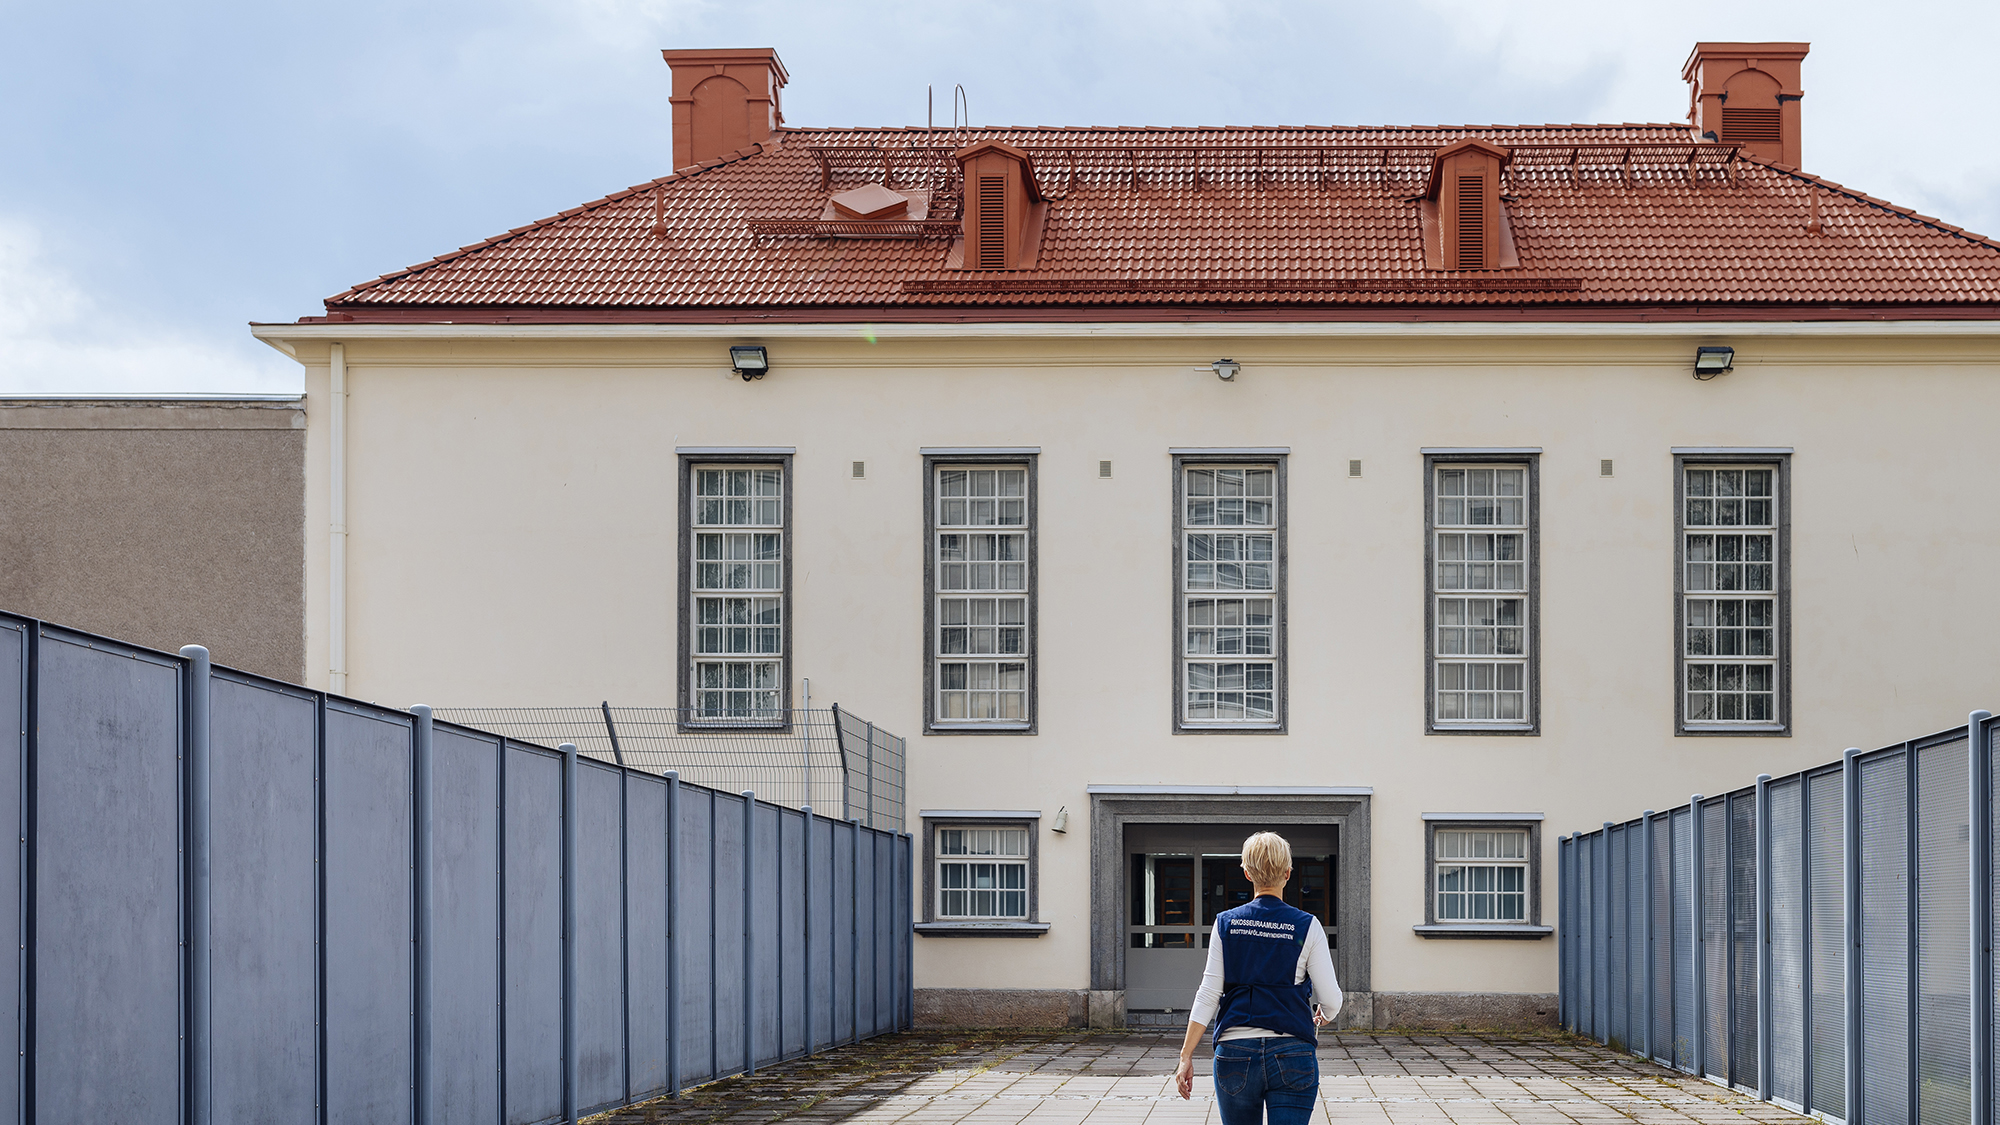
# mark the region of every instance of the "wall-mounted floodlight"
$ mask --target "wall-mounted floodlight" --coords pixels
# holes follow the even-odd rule
[[[1214,361],[1210,366],[1219,379],[1226,381],[1233,381],[1240,369],[1240,364],[1231,359],[1224,358]]]
[[[1706,381],[1733,369],[1733,348],[1725,346],[1699,346],[1696,353],[1693,371],[1694,379]]]
[[[767,372],[769,366],[766,348],[760,345],[735,345],[730,347],[730,358],[734,371],[746,381],[762,378]]]

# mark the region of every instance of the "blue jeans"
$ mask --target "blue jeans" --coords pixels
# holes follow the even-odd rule
[[[1296,1037],[1234,1039],[1216,1045],[1213,1067],[1217,1103],[1223,1125],[1263,1125],[1268,1111],[1268,1125],[1305,1125],[1317,1103],[1319,1076],[1315,1047]]]

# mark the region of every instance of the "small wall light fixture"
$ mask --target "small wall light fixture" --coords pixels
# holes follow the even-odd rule
[[[1695,379],[1705,381],[1733,369],[1733,348],[1725,346],[1699,346],[1696,352],[1693,373]]]
[[[1053,819],[1052,831],[1061,834],[1066,834],[1068,819],[1067,808],[1062,806]]]
[[[1219,379],[1226,381],[1233,381],[1240,369],[1240,364],[1231,359],[1223,358],[1213,362],[1210,366]]]
[[[767,372],[769,365],[767,351],[763,345],[732,345],[729,350],[733,370],[746,381],[762,378]]]

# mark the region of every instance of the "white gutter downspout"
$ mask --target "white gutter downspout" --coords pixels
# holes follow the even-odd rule
[[[345,695],[347,674],[346,613],[346,550],[347,524],[345,479],[346,369],[343,344],[336,342],[330,348],[329,440],[330,444],[328,633],[328,691]]]

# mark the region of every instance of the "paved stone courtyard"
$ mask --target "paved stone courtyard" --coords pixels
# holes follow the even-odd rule
[[[1218,1125],[1206,1058],[1198,1055],[1195,1098],[1184,1103],[1171,1090],[1179,1033],[1053,1031],[1011,1034],[999,1032],[917,1033],[889,1036],[738,1078],[592,1119],[598,1125],[696,1125],[783,1122],[793,1125],[834,1122],[916,1125]],[[1373,1125],[1804,1125],[1808,1118],[1569,1036],[1489,1033],[1339,1033],[1321,1039],[1321,1121]]]

